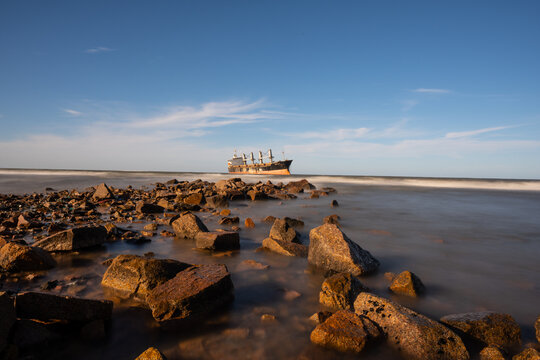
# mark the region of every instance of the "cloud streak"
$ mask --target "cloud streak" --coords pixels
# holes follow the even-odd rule
[[[62,109],[64,112],[72,116],[81,116],[82,114],[81,112],[71,109]]]
[[[447,94],[452,92],[452,91],[447,89],[431,88],[419,88],[412,90],[412,92],[419,93],[442,94]]]
[[[96,48],[91,48],[84,50],[85,53],[92,54],[102,53],[107,52],[111,52],[116,50],[111,48],[105,47],[94,47]]]
[[[491,132],[498,131],[506,129],[516,127],[514,126],[501,126],[499,127],[493,127],[474,130],[470,131],[454,132],[450,132],[445,135],[445,138],[450,138],[448,139],[456,138],[471,137],[477,135],[486,133]]]

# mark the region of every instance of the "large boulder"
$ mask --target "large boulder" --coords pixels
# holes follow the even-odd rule
[[[152,311],[153,318],[160,321],[190,319],[206,314],[224,305],[232,300],[234,296],[234,290],[232,281],[226,265],[213,264],[211,265],[197,265],[180,272],[172,279],[154,288],[148,295],[146,301]]]
[[[381,337],[380,331],[376,325],[366,317],[358,315],[350,311],[340,310],[331,316],[325,321],[317,326],[312,332],[310,337],[312,342],[316,344],[343,352],[347,352],[360,353],[369,344]]]
[[[240,238],[238,232],[228,232],[224,231],[222,232],[200,232],[196,234],[196,247],[200,249],[213,250],[221,251],[224,250],[235,250],[240,248]]]
[[[0,325],[0,354],[4,350],[7,344],[7,340],[10,333],[11,329],[15,322],[16,316],[13,299],[5,292],[0,292],[0,312],[1,316]]]
[[[308,247],[304,245],[296,243],[279,240],[271,238],[265,238],[262,243],[262,248],[282,255],[290,256],[294,256],[307,257],[308,253]]]
[[[35,246],[51,252],[71,251],[75,251],[100,245],[106,242],[107,238],[107,229],[103,226],[87,226],[85,227],[80,227],[58,232],[33,244]]]
[[[443,325],[410,309],[383,298],[367,292],[361,292],[355,301],[354,307],[357,314],[366,316],[377,324],[385,334],[388,342],[392,346],[407,358],[420,360],[425,359],[469,359],[469,355],[460,337]]]
[[[135,360],[167,360],[167,359],[157,348],[151,347],[150,347],[138,356]]]
[[[519,347],[521,343],[521,330],[518,324],[510,315],[486,311],[484,312],[476,312],[448,315],[441,318],[440,321],[464,333],[485,345],[494,345],[504,349],[511,349]]]
[[[177,219],[173,221],[172,226],[175,233],[177,237],[182,238],[190,238],[194,239],[199,232],[208,232],[207,228],[201,220],[195,215],[189,212],[185,212],[180,215]]]
[[[169,259],[152,259],[134,255],[120,255],[114,258],[103,277],[101,284],[116,296],[122,298],[126,298],[135,297],[144,300],[149,291],[161,284],[175,277],[177,273],[187,268],[192,265]]]
[[[206,201],[207,205],[211,208],[227,208],[229,207],[229,203],[227,197],[222,195],[214,195],[216,196],[206,197]]]
[[[102,200],[115,198],[113,193],[108,186],[104,183],[97,185],[95,192],[91,197],[95,200]]]
[[[360,292],[369,290],[360,282],[358,278],[348,273],[339,273],[326,278],[321,287],[321,291],[319,295],[319,302],[322,304],[333,308],[349,310],[354,310],[354,301]]]
[[[299,243],[300,242],[297,231],[291,226],[289,224],[285,219],[276,219],[270,231],[269,237],[278,240],[289,242],[295,242]]]
[[[27,245],[23,245],[15,242],[9,242],[0,249],[0,267],[6,271],[10,272],[31,271],[47,270],[56,266],[56,261],[52,258],[50,254],[40,248],[32,247]]]
[[[415,297],[424,292],[425,288],[420,278],[413,273],[409,271],[403,271],[398,275],[394,278],[389,288],[393,292],[397,294]]]
[[[89,322],[95,320],[110,320],[112,313],[113,305],[112,301],[87,299],[65,296],[61,296],[43,293],[33,292],[26,292],[17,295],[15,302],[16,313],[18,318],[42,320],[42,321],[57,320],[85,322]]]
[[[357,244],[353,242],[334,224],[325,224],[311,230],[309,235],[310,239],[308,262],[313,265],[328,271],[341,272],[348,272],[356,276],[371,273],[377,270],[379,266],[379,261],[372,256],[369,252],[363,249]]]

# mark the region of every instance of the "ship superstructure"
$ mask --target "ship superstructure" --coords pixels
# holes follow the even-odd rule
[[[228,159],[228,172],[234,174],[262,174],[285,175],[290,175],[289,168],[293,160],[288,160],[274,161],[271,149],[268,149],[267,156],[263,156],[262,150],[258,152],[258,161],[256,161],[253,152],[250,152],[249,161],[245,154],[239,156],[235,153],[232,159]]]

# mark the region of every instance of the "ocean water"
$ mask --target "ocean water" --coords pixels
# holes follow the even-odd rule
[[[540,310],[540,180],[508,180],[319,176],[242,176],[245,182],[267,181],[284,182],[305,178],[318,187],[330,186],[338,190],[335,195],[311,200],[307,193],[289,201],[231,201],[232,215],[256,220],[256,228],[241,230],[241,251],[223,257],[194,250],[193,241],[156,237],[148,244],[134,245],[118,242],[88,253],[58,256],[59,265],[44,278],[17,285],[24,289],[37,289],[45,281],[75,275],[94,276],[94,281],[77,295],[87,297],[105,298],[99,282],[105,270],[100,261],[122,253],[143,254],[152,250],[158,258],[171,258],[192,263],[225,263],[232,274],[236,297],[230,308],[189,330],[163,329],[156,324],[147,310],[133,307],[126,303],[115,304],[114,318],[107,341],[96,343],[71,343],[52,358],[96,359],[133,358],[150,346],[158,347],[171,359],[341,359],[349,356],[318,348],[310,343],[309,335],[315,324],[308,319],[312,314],[323,309],[317,302],[323,274],[310,268],[305,260],[256,251],[271,227],[259,221],[267,215],[296,217],[305,221],[305,227],[299,230],[304,243],[309,244],[309,230],[321,224],[324,216],[338,214],[344,232],[354,241],[372,253],[381,263],[380,272],[360,279],[373,292],[401,303],[435,319],[451,313],[490,310],[511,314],[522,327],[524,343],[534,340],[533,324]],[[47,186],[58,190],[75,188],[82,189],[103,182],[115,187],[149,187],[171,179],[215,181],[232,177],[227,174],[0,170],[0,193],[21,193],[43,192]],[[392,295],[387,288],[389,284],[383,273],[410,270],[421,278],[427,289],[425,295],[415,299]],[[400,359],[393,351],[381,344],[365,353],[365,359]],[[248,258],[270,265],[270,269],[259,271],[240,271],[237,266]],[[219,228],[218,217],[202,212],[201,217],[210,229]],[[260,316],[265,313],[275,314],[277,321],[269,323],[260,322]],[[119,224],[124,228],[142,229],[144,223]],[[333,199],[339,201],[339,207],[329,207]],[[300,293],[299,297],[291,299],[293,292]]]

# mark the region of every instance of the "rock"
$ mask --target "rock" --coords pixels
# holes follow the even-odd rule
[[[184,238],[193,238],[200,232],[208,232],[207,228],[201,220],[195,215],[189,212],[181,214],[181,216],[172,223],[173,229],[177,237]]]
[[[144,228],[145,230],[150,231],[156,231],[158,229],[158,225],[154,223],[151,223],[144,226]]]
[[[316,189],[314,188],[316,187],[309,183],[306,179],[303,179],[299,181],[292,181],[288,183],[285,187],[285,188],[288,192],[295,193],[299,193],[305,191],[303,190],[307,190]]]
[[[481,342],[485,345],[493,345],[505,349],[511,349],[519,347],[521,343],[521,331],[519,326],[516,322],[510,315],[506,314],[491,312],[476,312],[448,315],[441,318],[440,321],[456,329]]]
[[[340,204],[336,201],[338,200],[332,200],[331,205],[331,207],[338,207],[339,205]]]
[[[238,224],[239,222],[239,217],[223,217],[218,223],[218,224],[223,225],[229,225]]]
[[[238,265],[236,269],[237,271],[258,270],[265,270],[269,268],[270,268],[270,266],[262,263],[260,263],[254,260],[249,259],[243,261]]]
[[[322,304],[333,308],[349,310],[354,310],[354,302],[360,292],[369,290],[360,282],[360,280],[349,273],[339,273],[325,279],[322,285],[320,294],[319,295],[319,302]]]
[[[25,292],[17,295],[15,302],[17,317],[21,318],[41,320],[45,321],[50,320],[57,320],[87,322],[95,320],[109,320],[112,314],[113,304],[111,301],[86,299],[67,296],[59,296],[50,294],[34,292]]]
[[[14,324],[16,320],[16,316],[13,299],[5,292],[0,292],[0,312],[1,316],[0,325],[0,355],[7,345],[7,340],[9,336],[11,329]]]
[[[367,274],[376,271],[379,266],[379,261],[368,252],[352,241],[334,224],[325,224],[309,231],[310,241],[308,259],[309,263],[324,270],[340,272],[349,272],[355,276]]]
[[[208,197],[206,198],[206,202],[209,207],[214,208],[227,208],[230,206],[226,197],[222,195],[214,195],[216,196]]]
[[[136,211],[141,214],[146,214],[163,213],[165,210],[165,208],[159,205],[143,202],[145,201],[139,201],[136,205]]]
[[[113,199],[114,198],[114,194],[113,193],[108,186],[104,183],[97,185],[95,192],[92,196],[92,199],[97,200]]]
[[[534,324],[534,328],[536,332],[536,341],[540,342],[540,316],[538,316]]]
[[[150,347],[137,357],[135,360],[167,360],[167,358],[157,349],[153,347]]]
[[[339,226],[340,225],[339,222],[340,217],[338,215],[334,214],[332,215],[327,216],[323,219],[323,223],[326,224],[334,224]]]
[[[80,334],[81,338],[89,341],[102,339],[106,337],[106,326],[104,320],[98,319],[100,320],[95,320],[88,323],[84,325],[81,329]]]
[[[380,338],[381,334],[377,326],[370,320],[366,317],[357,315],[354,312],[341,310],[331,316],[325,321],[317,326],[312,332],[310,338],[313,343],[325,347],[344,352],[361,353],[367,345],[374,342]]]
[[[408,296],[415,297],[424,292],[425,288],[423,284],[419,278],[413,273],[409,271],[404,271],[400,273],[400,274],[393,278],[393,280],[390,286],[390,290],[396,294],[404,295]]]
[[[53,343],[60,340],[60,336],[56,333],[52,331],[44,324],[34,320],[24,319],[20,319],[16,321],[13,331],[13,343],[20,349],[27,352],[33,352],[45,350]]]
[[[195,235],[196,243],[196,247],[200,249],[215,250],[235,250],[240,248],[240,240],[238,232],[200,232]]]
[[[263,314],[260,319],[261,319],[262,322],[274,322],[276,320],[276,316],[271,314]]]
[[[314,313],[309,319],[315,322],[320,324],[326,321],[329,317],[333,315],[333,313],[329,311],[319,311],[321,312]]]
[[[77,251],[83,249],[100,245],[106,242],[107,238],[107,229],[103,226],[88,226],[84,227],[79,227],[59,232],[34,243],[34,246],[51,252],[70,251]]]
[[[172,279],[154,288],[147,296],[147,303],[152,311],[153,317],[159,321],[163,321],[177,319],[187,319],[204,315],[224,305],[232,300],[234,296],[233,291],[233,284],[226,266],[218,264],[210,265],[197,265],[180,272]]]
[[[308,249],[305,245],[269,238],[265,238],[262,243],[262,248],[266,249],[268,250],[282,255],[293,256],[308,257]]]
[[[163,211],[166,210],[172,211],[175,207],[173,202],[170,201],[165,198],[161,198],[157,203],[157,206],[163,208]],[[155,208],[155,211],[152,211],[153,203],[148,205],[152,205],[152,207],[149,207],[145,208],[147,209],[142,209],[141,213],[145,214],[156,213],[161,213],[162,211],[159,211],[159,208]]]
[[[251,190],[247,192],[247,194],[250,198],[253,201],[258,200],[262,200],[267,199],[267,195],[263,192],[255,190]]]
[[[285,219],[276,219],[270,231],[269,237],[273,239],[288,242],[295,242],[300,243],[299,239],[298,234],[294,228],[289,225]]]
[[[505,360],[505,356],[499,348],[495,346],[487,346],[489,347],[485,347],[481,352],[480,350],[479,356],[480,360]]]
[[[161,284],[175,277],[177,273],[191,266],[192,265],[169,259],[159,259],[145,258],[135,255],[119,255],[114,259],[103,276],[101,283],[105,288],[110,289],[116,297],[125,298],[135,297],[144,300],[149,291]]]
[[[268,224],[273,224],[277,218],[273,216],[267,216],[261,221]]]
[[[15,242],[9,242],[0,249],[0,268],[1,268],[8,272],[33,271],[52,269],[56,265],[56,261],[44,250],[26,245],[19,244]]]
[[[190,205],[202,205],[204,202],[204,197],[202,193],[193,193],[183,199],[183,202]]]
[[[469,355],[460,337],[443,325],[427,317],[386,299],[367,292],[361,292],[355,301],[354,306],[356,314],[367,316],[380,327],[387,337],[387,342],[401,353],[405,358],[418,359],[469,359]]]
[[[254,228],[255,226],[255,224],[253,220],[249,217],[245,219],[245,227],[248,228]]]
[[[540,360],[540,352],[539,352],[535,349],[531,348],[527,348],[520,353],[514,356],[513,356],[512,360]]]
[[[219,215],[224,216],[229,216],[231,213],[230,209],[222,209],[219,213]]]
[[[287,223],[289,227],[297,228],[301,228],[304,227],[304,222],[301,220],[288,217],[284,217],[283,220]]]

